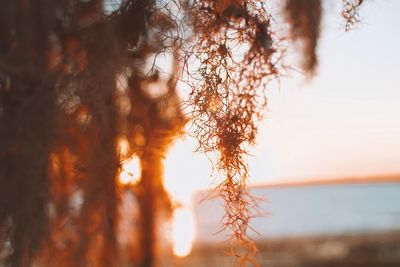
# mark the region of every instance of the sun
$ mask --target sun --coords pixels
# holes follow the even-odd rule
[[[193,211],[193,194],[197,191],[208,187],[209,183],[207,178],[211,172],[211,168],[209,164],[209,159],[203,155],[193,153],[196,143],[195,138],[187,138],[176,141],[169,151],[165,161],[165,170],[164,185],[174,203],[179,203],[179,208],[175,210],[171,223],[172,231],[170,236],[170,240],[172,244],[174,254],[179,257],[187,256],[191,252],[193,244],[196,240],[196,236],[195,217]]]
[[[180,257],[184,257],[190,254],[195,235],[193,215],[191,211],[185,208],[179,208],[174,211],[172,223],[172,238],[173,252],[176,256]]]

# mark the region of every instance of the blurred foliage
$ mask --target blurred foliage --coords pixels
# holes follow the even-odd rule
[[[254,259],[257,249],[247,235],[249,220],[257,214],[256,201],[247,193],[248,169],[245,158],[251,145],[255,144],[258,123],[267,104],[266,91],[271,80],[277,79],[286,71],[282,59],[286,43],[294,42],[302,48],[298,52],[303,58],[303,70],[312,76],[317,66],[316,50],[320,31],[322,4],[320,0],[286,0],[282,15],[289,28],[285,35],[274,32],[274,18],[264,0],[201,0],[181,1],[123,0],[3,0],[0,12],[0,261],[9,266],[157,266],[157,227],[160,217],[168,217],[174,208],[162,183],[162,167],[164,155],[174,138],[182,134],[184,125],[189,122],[198,141],[198,151],[217,155],[214,165],[220,178],[215,190],[224,200],[226,212],[223,223],[232,233],[232,242],[241,244],[241,249],[231,249],[239,265],[258,264]],[[138,156],[142,167],[140,180],[136,184],[124,185],[118,180],[124,160]],[[359,21],[358,9],[364,1],[343,0],[343,14],[346,31]],[[131,211],[135,219],[129,224],[123,223],[128,211],[121,211],[122,199],[130,194],[134,195],[138,207]],[[192,89],[188,99],[178,99],[177,82],[182,80]],[[164,68],[156,65],[158,57],[167,58]],[[121,242],[118,237],[121,232],[131,234]]]

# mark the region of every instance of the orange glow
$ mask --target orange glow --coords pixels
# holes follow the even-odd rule
[[[120,173],[119,178],[120,183],[124,185],[133,184],[137,183],[140,179],[141,167],[139,158],[135,155],[133,155],[133,156],[124,161],[123,162],[122,169]]]
[[[190,210],[185,209],[181,208],[174,211],[172,225],[172,238],[173,252],[176,256],[180,257],[184,257],[189,255],[192,249],[192,245],[194,238],[194,224],[193,215]]]
[[[133,155],[127,158],[125,158],[129,150],[129,144],[127,140],[125,139],[121,139],[119,143],[119,146],[121,157],[126,159],[122,159],[122,167],[120,171],[119,178],[119,182],[123,185],[135,184],[139,181],[141,172],[141,166],[139,157],[135,155]]]
[[[181,204],[183,208],[179,208],[174,212],[172,220],[170,240],[173,247],[173,253],[179,257],[183,257],[187,255],[191,252],[192,246],[195,241],[195,218],[190,208],[192,204],[192,194],[196,191],[209,187],[209,177],[211,170],[208,158],[200,154],[193,154],[196,142],[194,138],[189,137],[184,140],[180,139],[171,147],[165,160],[165,170],[164,185],[171,197],[173,202]],[[195,167],[192,166],[195,162]]]
[[[220,100],[216,98],[213,98],[209,100],[208,105],[209,110],[213,113],[214,113],[218,112],[221,107],[221,105]]]

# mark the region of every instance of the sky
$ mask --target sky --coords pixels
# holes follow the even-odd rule
[[[325,3],[326,9],[322,33],[318,49],[320,63],[316,76],[309,80],[295,71],[289,77],[281,80],[280,88],[273,88],[268,91],[269,102],[266,118],[262,121],[257,145],[250,150],[252,155],[249,159],[251,184],[265,184],[291,181],[296,182],[307,180],[361,176],[400,174],[400,18],[398,14],[400,7],[400,0],[367,0],[361,12],[362,23],[350,32],[344,33],[338,2],[332,0]],[[192,139],[187,137],[176,142],[167,156],[165,174],[167,188],[177,200],[188,203],[192,191],[212,185],[210,163],[204,155],[192,153],[196,142]]]

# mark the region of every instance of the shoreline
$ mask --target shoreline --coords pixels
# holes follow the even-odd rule
[[[292,238],[270,239],[256,242],[259,252],[256,258],[261,267],[266,267],[270,266],[279,267],[341,267],[345,266],[360,267],[396,267],[400,266],[400,231],[389,231],[372,233],[353,233],[323,236],[309,236]],[[184,258],[175,258],[174,265],[179,267],[188,266],[196,267],[211,266],[227,267],[235,264],[234,258],[226,254],[229,248],[229,244],[202,245],[195,245],[191,254]]]

